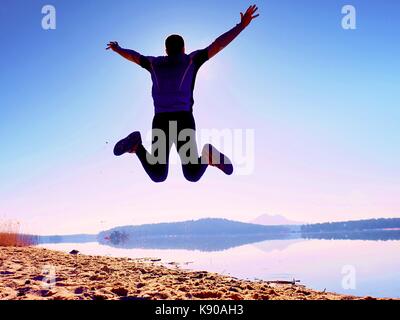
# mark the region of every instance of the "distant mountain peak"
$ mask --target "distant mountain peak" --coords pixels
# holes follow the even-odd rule
[[[290,220],[285,217],[281,215],[277,215],[263,214],[251,221],[251,223],[270,226],[283,225],[301,225],[305,224],[304,222],[294,221]]]

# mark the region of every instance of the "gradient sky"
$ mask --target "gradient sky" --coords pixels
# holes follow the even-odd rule
[[[231,128],[254,129],[256,139],[255,170],[251,175],[226,177],[212,167],[196,185],[185,181],[178,165],[171,165],[169,178],[165,184],[152,184],[134,156],[115,158],[112,153],[114,143],[134,130],[149,131],[153,112],[150,77],[146,71],[104,49],[108,41],[114,40],[145,55],[163,55],[165,37],[175,32],[185,36],[187,51],[203,48],[239,21],[239,15],[250,3],[240,0],[216,1],[50,0],[2,0],[0,10],[1,42],[0,78],[0,218],[19,220],[27,231],[42,234],[92,232],[118,225],[183,220],[205,217],[222,217],[248,222],[263,213],[280,214],[290,219],[310,222],[378,217],[400,217],[400,42],[400,2],[396,0],[279,0],[259,1],[260,17],[229,47],[202,68],[198,76],[194,109],[198,128],[217,129]],[[41,7],[50,3],[57,8],[57,30],[44,31],[41,27]],[[357,8],[357,30],[341,29],[341,7],[348,3]]]

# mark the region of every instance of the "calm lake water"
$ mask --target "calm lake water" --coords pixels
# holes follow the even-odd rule
[[[75,248],[84,254],[120,257],[139,258],[150,257],[162,259],[162,263],[176,262],[181,263],[180,267],[193,270],[205,270],[233,276],[244,279],[285,280],[299,279],[301,283],[311,288],[352,295],[400,298],[400,240],[380,241],[350,240],[324,240],[289,239],[285,240],[270,240],[243,245],[220,251],[207,251],[176,249],[161,249],[119,248],[93,242],[89,243],[71,243],[43,244],[42,247],[67,252]],[[342,282],[349,284],[347,277],[354,271],[355,288],[344,287]]]

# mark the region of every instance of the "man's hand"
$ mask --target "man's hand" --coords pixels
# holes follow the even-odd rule
[[[118,43],[119,42],[113,41],[115,42],[109,42],[109,44],[107,46],[106,50],[109,50],[110,49],[114,51],[114,52],[118,52],[121,48]]]
[[[241,13],[243,12],[240,13],[241,17],[241,25],[242,23],[243,27],[247,27],[252,21],[254,19],[258,17],[260,15],[255,13],[258,11],[258,7],[255,5],[251,5],[247,10],[245,14]]]

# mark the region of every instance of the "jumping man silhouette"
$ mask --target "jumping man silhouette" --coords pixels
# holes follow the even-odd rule
[[[231,43],[259,14],[255,14],[259,8],[255,5],[248,8],[245,14],[241,13],[241,20],[239,24],[215,40],[211,45],[204,49],[195,51],[189,54],[185,53],[184,39],[178,35],[170,35],[165,42],[167,56],[156,57],[144,56],[133,50],[121,48],[117,42],[110,42],[107,47],[127,59],[139,65],[150,72],[153,84],[152,91],[155,110],[152,126],[152,153],[147,152],[143,145],[140,132],[134,132],[117,143],[114,149],[114,155],[120,156],[126,153],[135,153],[138,157],[149,177],[155,182],[164,182],[168,176],[169,154],[172,144],[175,144],[181,159],[183,174],[188,181],[195,182],[199,181],[209,165],[218,168],[228,175],[233,174],[233,166],[230,160],[210,144],[205,144],[200,158],[198,154],[195,132],[196,128],[193,113],[193,107],[194,103],[193,94],[197,73],[202,65]]]

